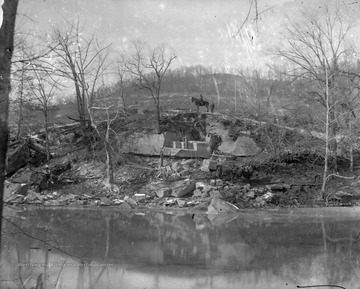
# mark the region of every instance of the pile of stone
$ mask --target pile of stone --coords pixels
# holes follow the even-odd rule
[[[197,160],[191,159],[183,159],[178,161],[164,160],[162,166],[160,165],[158,174],[156,176],[157,178],[166,179],[170,179],[174,180],[186,177],[190,175],[193,169],[198,167]]]

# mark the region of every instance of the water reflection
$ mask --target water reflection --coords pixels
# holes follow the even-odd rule
[[[360,209],[322,209],[282,211],[245,211],[236,215],[210,215],[202,214],[146,211],[136,213],[129,211],[85,209],[38,209],[26,211],[7,211],[2,239],[0,288],[30,288],[37,284],[43,288],[214,288],[294,288],[298,285],[313,285],[334,284],[349,288],[357,288],[360,280]]]

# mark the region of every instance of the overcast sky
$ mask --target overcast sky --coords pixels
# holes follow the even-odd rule
[[[260,11],[265,11],[262,15],[257,27],[251,22],[243,29],[243,33],[234,37],[237,25],[241,25],[248,13],[250,0],[86,0],[20,0],[19,13],[27,17],[21,16],[22,20],[18,22],[18,26],[30,28],[36,34],[45,32],[51,24],[60,23],[62,17],[68,19],[73,18],[78,11],[85,18],[87,30],[91,32],[96,29],[112,43],[115,49],[125,48],[130,45],[132,40],[141,39],[154,46],[162,43],[166,43],[175,50],[178,57],[176,65],[190,65],[201,64],[219,67],[257,66],[263,63],[267,58],[263,53],[271,46],[278,41],[280,32],[286,25],[286,18],[296,18],[297,12],[303,7],[318,9],[323,1],[313,0],[258,0]],[[354,1],[338,1],[347,4]]]

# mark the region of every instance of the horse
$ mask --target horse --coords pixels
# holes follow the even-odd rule
[[[197,112],[199,112],[199,106],[206,106],[207,110],[208,113],[209,109],[209,102],[204,100],[201,101],[201,100],[194,97],[192,97],[191,100],[197,107]]]

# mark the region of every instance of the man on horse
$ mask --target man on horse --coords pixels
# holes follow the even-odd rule
[[[193,97],[191,97],[191,101],[197,106],[197,111],[199,111],[199,106],[206,106],[208,112],[209,110],[209,102],[205,100],[204,99],[201,93],[200,95],[200,99]]]
[[[200,101],[199,105],[202,106],[206,105],[205,104],[203,97],[202,93],[201,95],[200,93]]]

